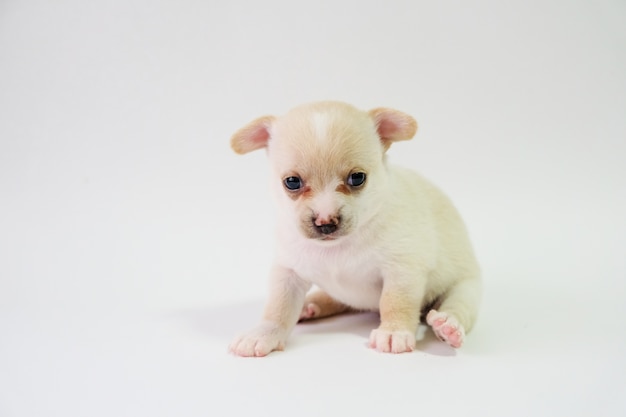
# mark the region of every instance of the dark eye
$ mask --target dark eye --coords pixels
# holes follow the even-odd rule
[[[302,186],[302,179],[296,176],[291,176],[284,179],[284,184],[287,189],[293,191],[300,189]]]
[[[356,172],[349,175],[347,181],[348,185],[355,187],[359,187],[359,186],[363,185],[366,179],[366,174],[362,172]]]

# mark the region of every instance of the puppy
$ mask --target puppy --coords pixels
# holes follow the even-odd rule
[[[368,346],[381,352],[408,353],[414,349],[420,317],[430,325],[437,337],[458,349],[476,320],[481,291],[480,272],[463,222],[449,199],[433,185],[414,172],[387,164],[384,152],[395,142],[411,139],[417,131],[417,124],[411,116],[393,109],[378,108],[365,112],[341,102],[318,102],[297,107],[281,117],[267,116],[256,119],[235,133],[231,139],[231,146],[239,155],[266,147],[271,167],[271,188],[277,203],[277,248],[270,278],[270,291],[262,322],[257,327],[234,340],[229,349],[238,356],[264,356],[275,350],[282,350],[291,331],[298,321],[325,317],[351,310],[380,312],[380,326],[371,332]],[[307,295],[314,284],[319,289]]]

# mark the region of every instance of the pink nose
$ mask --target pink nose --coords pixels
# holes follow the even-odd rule
[[[315,228],[321,233],[326,235],[331,234],[337,230],[339,226],[340,222],[340,217],[336,216],[330,216],[323,218],[321,216],[313,220]]]
[[[320,226],[316,225],[316,229],[321,233],[325,235],[327,235],[331,234],[337,230],[337,225],[331,224],[324,224]]]

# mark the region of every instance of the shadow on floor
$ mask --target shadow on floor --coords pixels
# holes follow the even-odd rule
[[[253,327],[259,320],[263,307],[263,300],[253,300],[248,302],[203,309],[177,311],[169,314],[168,318],[187,325],[195,332],[200,332],[211,337],[221,339],[227,342],[240,333]],[[296,337],[300,335],[318,335],[342,333],[355,335],[361,337],[366,345],[371,331],[380,325],[379,314],[370,312],[352,313],[298,323],[291,336]],[[416,351],[437,356],[456,356],[456,350],[438,340],[428,326],[420,325],[417,334]]]

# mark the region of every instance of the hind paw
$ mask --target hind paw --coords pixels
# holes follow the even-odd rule
[[[320,316],[321,312],[321,309],[316,303],[306,302],[301,312],[299,319],[299,321],[302,321],[314,319]]]
[[[443,312],[439,312],[433,309],[428,314],[426,318],[427,323],[431,326],[436,336],[441,340],[447,343],[454,348],[460,348],[464,340],[465,332],[463,327],[455,317]]]

